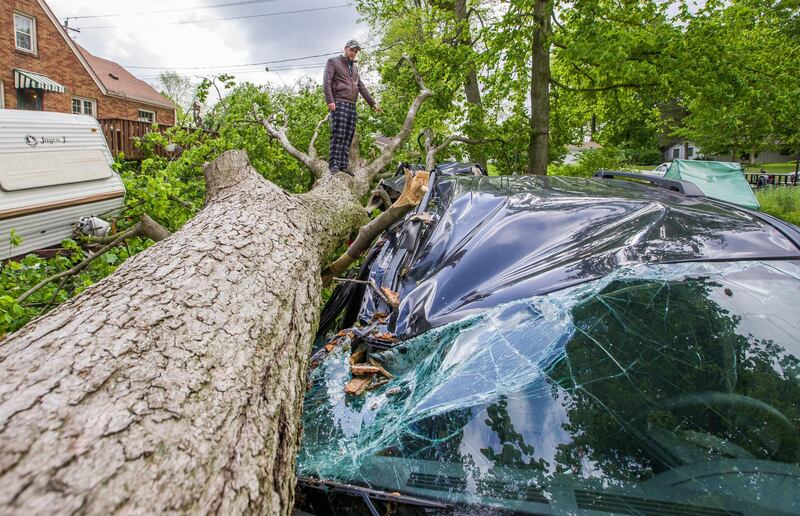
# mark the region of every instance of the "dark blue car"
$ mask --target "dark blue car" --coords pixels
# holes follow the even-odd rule
[[[614,179],[608,173],[595,178],[502,177],[433,173],[428,195],[417,211],[384,233],[351,277],[362,282],[341,285],[324,311],[305,404],[302,448],[298,458],[298,512],[314,514],[652,514],[656,515],[799,514],[800,506],[800,229],[768,216],[701,196],[691,184],[654,179],[652,184]],[[369,365],[381,371],[352,384],[358,370],[353,365]]]

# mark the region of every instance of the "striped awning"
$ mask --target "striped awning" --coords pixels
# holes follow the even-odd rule
[[[65,93],[66,89],[64,86],[43,75],[23,70],[15,69],[14,72],[15,87],[19,89],[29,88],[34,89],[41,89],[61,93]]]

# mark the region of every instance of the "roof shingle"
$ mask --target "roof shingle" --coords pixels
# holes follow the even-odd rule
[[[152,105],[175,110],[175,104],[160,94],[150,85],[134,76],[120,65],[114,62],[94,56],[78,44],[78,48],[103,85],[111,95],[128,98]]]

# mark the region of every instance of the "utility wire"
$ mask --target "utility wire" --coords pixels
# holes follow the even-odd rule
[[[303,60],[318,57],[324,57],[341,54],[341,51],[311,55],[300,57],[269,61],[231,65],[208,66],[188,67],[161,67],[124,65],[125,68],[148,70],[168,70],[170,71],[185,70],[222,69],[249,66],[260,66],[264,65],[284,63]]]
[[[159,14],[177,12],[182,12],[207,9],[257,4],[279,1],[280,0],[247,0],[220,4],[214,4],[199,6],[180,8],[176,8],[152,11],[144,11],[128,13],[119,13],[99,15],[71,16],[65,18],[75,20],[82,19],[88,19],[107,18],[127,16],[134,16],[154,14]]]
[[[230,75],[237,75],[272,72],[297,70],[318,69],[323,68],[327,65],[324,62],[319,64],[305,65],[285,67],[280,67],[255,70],[244,70],[242,71],[226,72]],[[159,79],[161,75],[146,75],[142,76],[136,77],[143,80]]]
[[[335,9],[352,6],[352,4],[348,3],[331,6],[288,11],[275,12],[269,13],[221,18],[196,20],[190,20],[174,22],[142,24],[138,25],[118,25],[96,26],[89,26],[81,27],[80,30],[109,29],[132,28],[143,28],[157,26],[161,26],[182,25],[234,20],[250,19],[302,13],[308,13]]]

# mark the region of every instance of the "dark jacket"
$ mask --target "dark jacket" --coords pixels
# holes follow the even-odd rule
[[[363,83],[360,79],[357,65],[353,63],[351,72],[348,66],[348,59],[344,56],[340,56],[329,59],[327,62],[323,80],[323,86],[326,103],[331,103],[341,101],[350,102],[356,104],[359,92],[370,106],[375,106],[375,101],[369,93]]]

